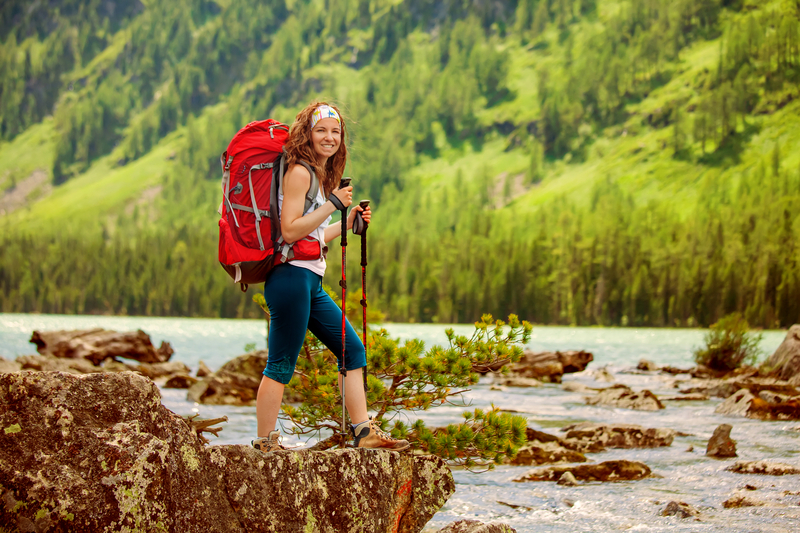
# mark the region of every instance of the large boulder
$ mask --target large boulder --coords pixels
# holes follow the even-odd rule
[[[23,372],[0,374],[0,512],[0,524],[13,530],[44,532],[73,531],[158,531],[182,533],[266,531],[296,533],[311,531],[396,532],[418,532],[456,489],[452,476],[442,459],[385,451],[349,449],[330,452],[282,451],[264,455],[247,445],[205,446],[184,420],[164,407],[155,383],[135,373],[74,375],[63,373]]]
[[[641,426],[620,424],[612,425],[586,422],[565,427],[567,441],[575,444],[578,449],[589,450],[599,447],[604,448],[650,448],[671,446],[676,434],[675,430],[663,428],[645,428]]]
[[[654,411],[665,408],[663,405],[653,393],[648,390],[643,390],[638,392],[634,391],[628,386],[619,384],[605,389],[599,392],[596,396],[585,398],[585,402],[589,405],[601,405],[638,410]]]
[[[796,376],[800,375],[800,324],[796,324],[791,326],[783,342],[764,364],[763,367],[781,379],[785,380],[789,380]]]
[[[645,464],[637,461],[615,460],[596,464],[588,464],[572,466],[553,466],[534,469],[519,477],[512,480],[516,482],[533,481],[558,481],[565,472],[570,472],[577,480],[586,481],[615,481],[638,480],[651,476],[651,469]]]
[[[746,389],[742,389],[721,403],[714,411],[719,414],[735,416],[742,416],[755,419],[768,420],[800,420],[800,397],[792,397],[775,403],[756,396]]]
[[[117,332],[98,328],[89,330],[57,331],[34,331],[30,341],[37,346],[37,350],[40,354],[69,359],[87,359],[97,366],[102,361],[108,358],[128,358],[144,363],[152,363],[168,361],[174,352],[168,342],[163,342],[157,351],[154,347],[149,336],[142,329],[135,332]]]
[[[530,351],[525,352],[519,362],[510,367],[510,375],[514,377],[533,378],[541,381],[561,383],[563,374],[579,372],[585,369],[588,364],[594,359],[592,353],[582,351],[548,352],[541,352],[537,353]]]

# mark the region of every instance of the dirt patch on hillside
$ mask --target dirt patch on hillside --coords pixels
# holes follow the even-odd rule
[[[154,200],[162,193],[163,187],[162,185],[156,185],[143,191],[137,201],[128,205],[125,210],[125,215],[130,215],[133,213],[135,206],[140,206],[140,212],[142,212],[141,206],[144,207],[145,214],[151,213],[151,210]]]
[[[0,216],[8,214],[32,202],[49,194],[53,188],[48,175],[44,170],[39,169],[35,171],[28,177],[7,188],[2,194],[0,198]]]

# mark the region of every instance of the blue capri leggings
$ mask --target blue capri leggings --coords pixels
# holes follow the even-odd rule
[[[299,353],[304,342],[307,328],[326,345],[337,358],[341,361],[341,335],[342,311],[322,288],[322,277],[309,270],[286,263],[275,267],[265,284],[264,293],[271,317],[271,322],[268,343],[268,362],[262,374],[282,384],[288,384],[293,374]],[[346,332],[345,369],[353,370],[367,366],[364,347],[353,327],[346,321]]]

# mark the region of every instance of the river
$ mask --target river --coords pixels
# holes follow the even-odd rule
[[[616,450],[590,455],[590,460],[631,459],[646,462],[657,476],[642,481],[618,483],[590,483],[575,487],[562,487],[552,483],[515,483],[510,480],[529,468],[502,466],[493,471],[477,474],[456,469],[457,491],[424,530],[429,533],[461,518],[505,522],[521,533],[544,532],[672,531],[683,532],[800,532],[800,476],[746,476],[724,471],[733,460],[716,460],[704,456],[707,440],[720,423],[731,423],[740,460],[774,459],[800,466],[800,422],[770,422],[720,416],[713,412],[721,399],[698,402],[666,402],[666,409],[654,413],[585,405],[581,394],[566,392],[557,385],[530,388],[491,390],[489,380],[482,380],[466,397],[472,408],[494,405],[526,416],[531,427],[555,433],[565,425],[585,421],[634,424],[675,429],[688,436],[678,436],[670,447],[640,450]],[[118,330],[142,329],[151,335],[155,345],[167,339],[175,350],[174,358],[196,369],[201,359],[213,370],[242,352],[247,344],[265,347],[265,323],[257,320],[240,320],[0,314],[0,355],[8,359],[36,352],[29,340],[32,330],[103,328]],[[605,365],[617,382],[648,389],[660,396],[677,394],[672,377],[625,373],[643,357],[664,365],[691,367],[692,350],[702,344],[704,330],[668,329],[535,327],[528,347],[537,351],[579,349],[591,351],[595,358],[586,371],[564,377],[598,387],[592,373]],[[249,443],[255,432],[255,407],[200,406],[186,401],[184,390],[162,389],[164,406],[182,415],[198,412],[204,418],[228,415],[229,421],[214,444]],[[428,346],[445,343],[444,325],[414,324],[385,324],[390,334],[401,339],[421,338]],[[666,503],[673,500],[687,502],[702,511],[700,521],[659,516]],[[746,491],[750,497],[771,502],[770,506],[724,509],[721,503],[747,485],[757,487]],[[424,417],[431,427],[459,421],[463,408],[449,406],[430,410]],[[761,346],[765,355],[771,354],[786,335],[781,331],[766,331]],[[471,333],[472,325],[453,326],[458,333]],[[302,443],[290,437],[285,440],[289,445]]]

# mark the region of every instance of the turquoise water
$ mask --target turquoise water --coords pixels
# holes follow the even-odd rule
[[[457,491],[425,530],[432,531],[461,518],[506,522],[520,532],[553,532],[660,531],[703,532],[800,531],[800,495],[786,494],[800,490],[800,476],[766,477],[736,475],[724,470],[732,462],[707,459],[704,454],[706,442],[719,423],[731,423],[741,459],[774,459],[800,465],[800,422],[766,422],[715,415],[718,398],[703,402],[668,402],[666,409],[654,413],[586,406],[582,395],[565,391],[555,384],[536,388],[492,390],[487,378],[466,395],[471,408],[494,405],[527,416],[530,426],[553,432],[570,423],[585,421],[638,424],[649,427],[668,427],[687,434],[677,438],[671,447],[652,450],[615,450],[590,456],[596,462],[619,458],[642,460],[660,477],[629,483],[586,484],[578,487],[560,487],[552,483],[515,483],[510,480],[525,472],[528,468],[503,466],[491,472],[476,474],[456,470]],[[0,314],[0,355],[8,359],[36,351],[28,341],[33,330],[103,328],[119,330],[143,329],[157,344],[167,339],[176,350],[173,359],[185,362],[195,370],[201,359],[213,369],[242,352],[248,343],[264,348],[265,326],[264,321],[90,316],[65,316]],[[591,351],[596,358],[586,371],[565,377],[592,386],[607,386],[594,380],[593,371],[605,366],[618,382],[649,390],[660,396],[676,395],[676,377],[627,373],[642,357],[673,366],[690,367],[692,350],[702,344],[704,330],[537,327],[529,345],[533,350],[580,349]],[[255,408],[247,407],[200,406],[187,401],[185,391],[164,389],[163,403],[178,414],[200,413],[201,417],[229,416],[229,421],[215,443],[248,443],[255,431]],[[417,337],[429,344],[445,343],[444,325],[385,324],[389,333],[402,339]],[[770,501],[770,506],[723,510],[721,503],[747,484],[759,487],[747,496]],[[700,522],[659,516],[660,511],[669,500],[686,501],[703,512]],[[456,422],[464,408],[446,406],[425,413],[426,422],[433,426]],[[772,353],[784,338],[785,332],[767,331],[761,346],[766,355]],[[459,333],[470,334],[473,326],[453,326]],[[288,444],[302,444],[289,436]],[[506,504],[522,506],[514,510]]]

